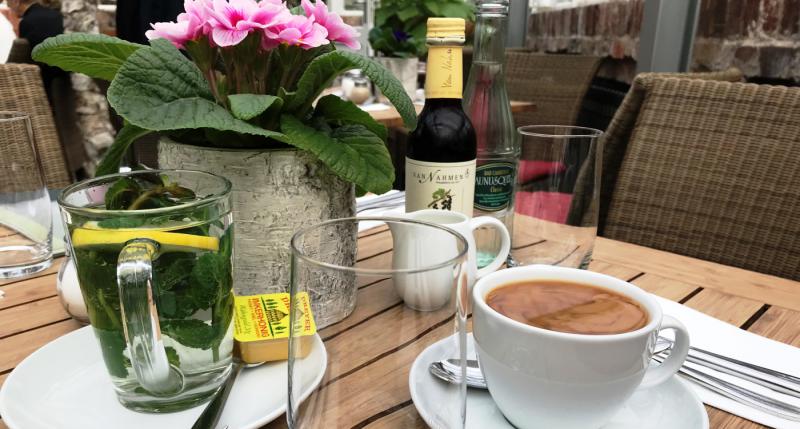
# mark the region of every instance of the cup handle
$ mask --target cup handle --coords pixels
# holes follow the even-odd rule
[[[639,388],[647,388],[655,386],[667,380],[677,373],[683,364],[688,354],[690,343],[689,335],[685,326],[678,320],[668,315],[663,315],[662,323],[659,330],[672,329],[675,333],[675,339],[674,344],[667,358],[659,365],[648,370]]]
[[[142,387],[154,394],[171,394],[179,392],[183,387],[183,377],[178,369],[170,366],[163,343],[152,286],[152,260],[156,257],[158,250],[158,243],[147,239],[136,239],[127,243],[119,255],[117,266],[117,279],[123,328],[135,375]]]
[[[491,263],[484,267],[477,270],[476,280],[499,269],[506,261],[510,251],[511,239],[508,231],[504,224],[496,218],[488,216],[480,216],[470,220],[470,226],[474,236],[475,229],[487,226],[498,231],[501,237],[501,244],[499,253]]]

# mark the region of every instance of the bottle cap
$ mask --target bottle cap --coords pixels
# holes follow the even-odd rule
[[[465,20],[461,18],[428,18],[427,23],[427,38],[465,38]]]
[[[508,0],[479,0],[477,3],[477,9],[476,14],[489,17],[494,17],[507,16],[508,14],[509,4]]]

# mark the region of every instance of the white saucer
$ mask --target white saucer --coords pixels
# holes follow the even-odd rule
[[[708,429],[709,423],[706,411],[702,403],[687,384],[676,376],[671,379],[651,389],[637,391],[604,429]],[[428,367],[442,353],[440,349],[449,338],[429,346],[417,357],[412,366],[409,377],[409,384],[412,400],[421,417],[430,425],[432,424],[430,405],[439,403],[444,395],[444,382],[429,374]],[[507,421],[496,406],[487,390],[467,388],[467,409],[466,428],[482,429],[487,428],[499,429],[504,428],[514,428]],[[468,350],[466,355],[471,359],[476,359],[472,334],[467,337]]]
[[[180,412],[164,414],[139,413],[124,408],[117,400],[91,327],[85,327],[52,341],[32,354],[17,366],[4,383],[0,392],[0,414],[5,424],[11,429],[171,429],[190,428],[207,404]],[[258,428],[282,415],[285,411],[287,400],[287,361],[281,361],[243,370],[235,383],[218,426],[229,425],[230,429]],[[315,347],[307,358],[318,363],[319,372],[304,379],[303,400],[321,383],[327,364],[327,355],[322,340],[316,335]]]

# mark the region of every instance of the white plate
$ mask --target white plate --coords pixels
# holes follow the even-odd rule
[[[52,341],[32,354],[17,366],[4,383],[0,392],[0,414],[5,424],[12,429],[175,429],[190,428],[207,404],[181,412],[162,414],[140,413],[126,409],[117,400],[91,327],[85,327]],[[287,361],[281,361],[243,370],[234,385],[220,420],[219,428],[229,424],[230,429],[257,428],[281,416],[285,411],[287,399]],[[320,337],[316,336],[315,345],[310,355],[305,358],[318,363],[319,373],[310,375],[305,381],[302,399],[306,398],[320,383],[327,364],[327,355]]]
[[[707,413],[702,403],[688,385],[677,377],[650,389],[637,391],[604,429],[708,429],[709,425]],[[441,348],[449,338],[427,347],[416,359],[412,366],[409,377],[409,384],[412,400],[421,417],[430,425],[432,421],[429,405],[439,403],[445,392],[444,383],[429,373],[428,366],[442,354]],[[486,429],[514,428],[507,421],[496,406],[487,390],[483,390],[468,388],[466,428]],[[467,341],[468,348],[467,355],[471,359],[476,359],[472,334],[468,334]]]

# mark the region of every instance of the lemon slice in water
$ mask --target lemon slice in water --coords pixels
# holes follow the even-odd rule
[[[138,238],[149,239],[159,243],[161,252],[184,252],[201,250],[208,251],[219,251],[219,239],[216,237],[202,236],[180,233],[155,230],[140,229],[134,230],[111,230],[76,228],[72,234],[72,244],[75,248],[98,247],[119,247],[132,240]]]

